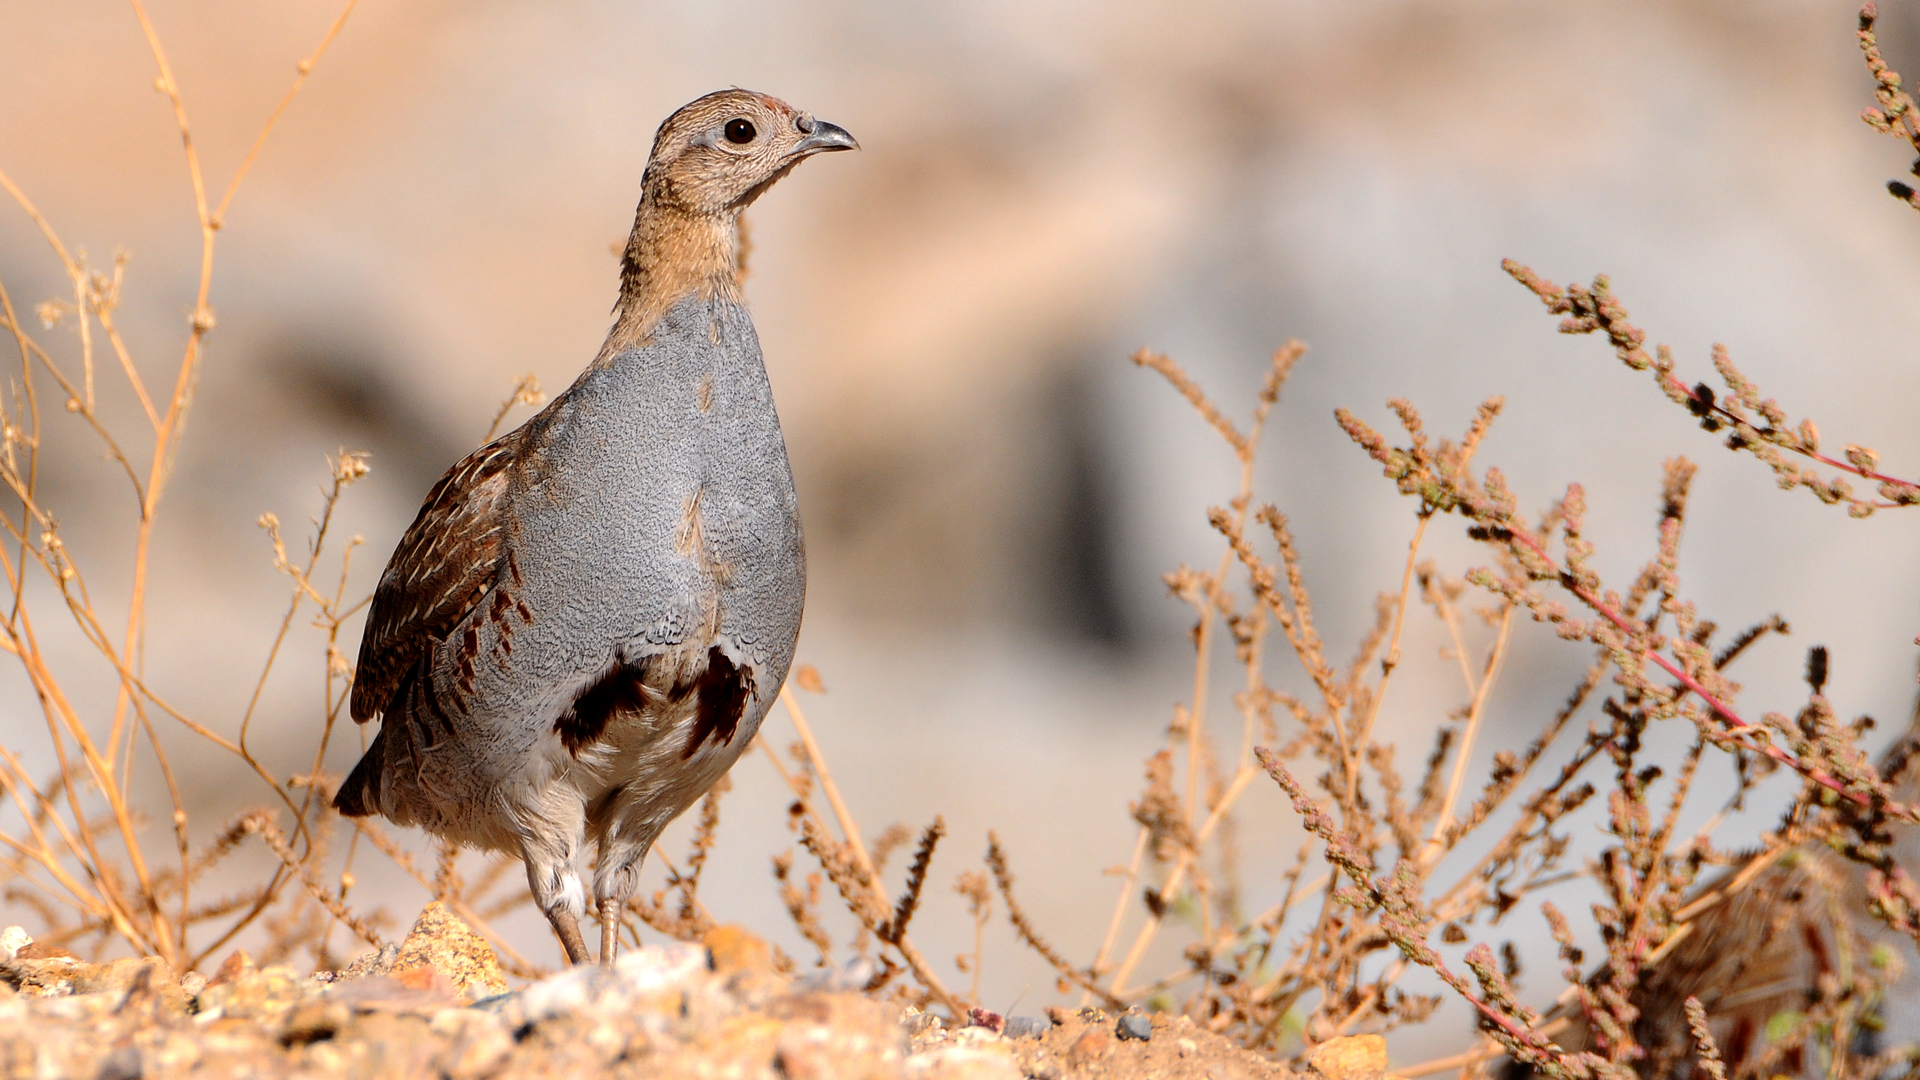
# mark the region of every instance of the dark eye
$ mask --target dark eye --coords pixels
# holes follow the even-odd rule
[[[755,126],[748,120],[741,117],[728,121],[723,132],[727,140],[736,144],[743,144],[751,142],[756,136],[757,132]]]

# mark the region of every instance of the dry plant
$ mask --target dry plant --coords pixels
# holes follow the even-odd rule
[[[307,58],[217,201],[210,197],[179,85],[141,2],[131,3],[159,71],[154,86],[169,99],[183,144],[201,240],[197,292],[182,354],[165,397],[155,399],[116,320],[128,259],[122,254],[104,271],[70,249],[20,186],[0,172],[0,185],[44,236],[71,287],[71,295],[37,306],[42,327],[72,331],[65,345],[42,345],[23,321],[12,297],[0,285],[0,317],[16,344],[20,363],[0,411],[0,480],[12,497],[0,567],[8,594],[0,645],[21,664],[45,718],[45,754],[58,764],[51,778],[32,776],[19,732],[0,748],[0,783],[19,820],[0,832],[9,899],[40,908],[51,942],[120,941],[186,970],[264,916],[298,883],[304,897],[369,941],[378,941],[373,922],[350,914],[315,868],[326,853],[325,794],[312,776],[281,779],[271,774],[247,745],[257,693],[238,723],[215,728],[172,708],[146,679],[143,651],[151,540],[198,378],[205,340],[216,325],[211,299],[218,236],[240,187],[270,133],[352,13],[349,2]],[[131,583],[125,597],[112,601],[92,595],[86,571],[61,537],[58,509],[44,504],[40,488],[44,395],[52,389],[56,405],[86,424],[132,487]],[[234,755],[256,775],[276,805],[244,816],[198,845],[191,843],[187,810],[167,750],[175,726]],[[341,621],[352,613],[337,589],[315,581],[335,500],[365,469],[363,457],[344,453],[334,461],[327,502],[303,561],[290,561],[273,517],[264,517],[278,566],[295,579],[294,600],[260,678],[263,685],[297,611],[315,604],[328,637],[327,712],[330,721],[345,696],[350,670],[333,645]],[[99,676],[99,667],[61,666],[35,617],[52,604],[73,622],[118,688],[108,715],[89,715],[74,703],[71,687]],[[267,882],[241,895],[207,901],[194,895],[195,883],[250,836],[262,839],[280,863]],[[136,759],[145,754],[165,782],[172,851],[141,836],[146,820],[134,787]],[[143,428],[116,434],[98,411],[97,378],[114,365],[140,408]],[[331,920],[288,911],[283,935],[320,938]],[[342,581],[353,544],[341,553]]]
[[[303,947],[325,965],[338,929],[377,947],[391,916],[350,906],[355,856],[364,841],[491,931],[473,908],[502,876],[497,865],[462,887],[447,860],[431,878],[405,849],[373,824],[347,830],[328,807],[334,779],[321,766],[353,677],[341,630],[367,603],[345,595],[358,536],[329,548],[334,511],[346,489],[367,472],[366,455],[343,452],[331,461],[321,509],[302,553],[291,553],[274,514],[261,515],[275,567],[292,579],[291,595],[243,713],[229,723],[204,722],[169,704],[147,673],[144,657],[152,539],[199,379],[205,341],[216,325],[212,299],[218,241],[242,183],[280,119],[353,13],[350,0],[306,57],[217,200],[211,197],[179,84],[141,0],[130,0],[181,137],[200,240],[196,295],[182,352],[163,398],[151,392],[134,347],[116,324],[129,258],[121,253],[103,270],[67,244],[25,191],[1,170],[0,186],[44,238],[72,292],[35,306],[41,330],[65,332],[59,340],[38,337],[0,282],[0,328],[14,340],[20,362],[0,401],[0,483],[10,496],[0,561],[5,590],[0,647],[18,660],[45,724],[42,741],[32,746],[31,728],[12,730],[0,744],[0,786],[15,818],[0,826],[0,896],[38,914],[37,945],[103,952],[118,944],[189,971],[251,930],[263,939],[266,958],[283,958]],[[42,496],[44,398],[85,425],[131,488],[129,588],[122,597],[99,597],[62,533],[60,511]],[[262,697],[303,610],[320,632],[324,670],[321,732],[307,773],[275,776],[248,742]],[[259,782],[264,804],[194,841],[186,798],[168,752],[180,737],[212,743],[239,761]],[[211,872],[244,848],[250,837],[273,859],[256,884],[231,895],[208,897],[196,890]],[[105,380],[118,378],[139,409],[137,430],[116,430],[99,408]],[[78,659],[49,644],[49,620],[69,620],[89,649]],[[83,709],[76,688],[104,677],[117,688],[110,711]],[[516,386],[494,423],[516,402],[536,403],[540,391],[528,378]],[[511,969],[536,970],[493,934]],[[158,775],[165,795],[139,789],[142,767]],[[152,837],[155,803],[164,807],[166,841]]]
[[[1158,1002],[1263,1049],[1426,1022],[1441,1000],[1404,985],[1416,969],[1476,1011],[1480,1036],[1466,1052],[1395,1072],[1485,1074],[1502,1059],[1553,1077],[1680,1075],[1696,1065],[1710,1075],[1872,1077],[1920,1059],[1912,1047],[1875,1051],[1878,1004],[1900,969],[1891,936],[1920,939],[1920,889],[1893,856],[1894,831],[1920,820],[1905,739],[1876,767],[1860,744],[1872,720],[1841,721],[1828,702],[1826,650],[1808,651],[1805,701],[1788,712],[1743,713],[1729,668],[1762,637],[1788,631],[1778,617],[1729,635],[1683,596],[1678,554],[1695,466],[1676,457],[1664,469],[1652,554],[1633,580],[1611,586],[1598,572],[1579,485],[1529,515],[1499,469],[1477,469],[1474,458],[1503,402],[1487,400],[1459,440],[1434,439],[1409,401],[1388,403],[1405,441],[1390,439],[1344,408],[1337,420],[1414,506],[1399,589],[1381,596],[1373,627],[1344,666],[1329,659],[1285,514],[1253,502],[1255,451],[1301,345],[1280,349],[1244,431],[1173,360],[1143,350],[1134,361],[1161,374],[1237,457],[1239,494],[1209,517],[1225,548],[1216,566],[1168,574],[1168,589],[1194,610],[1195,676],[1132,808],[1138,835],[1106,936],[1090,963],[1077,966],[1051,945],[1017,906],[1007,851],[990,837],[988,858],[1015,932],[1091,1003]],[[1774,471],[1782,488],[1803,488],[1859,517],[1920,502],[1920,485],[1878,471],[1878,454],[1862,446],[1828,456],[1811,421],[1796,424],[1716,347],[1712,359],[1726,393],[1682,381],[1665,346],[1649,351],[1606,280],[1563,288],[1510,261],[1505,267],[1575,334],[1603,333],[1627,367],[1652,371],[1665,395]],[[1524,750],[1495,752],[1490,771],[1466,783],[1489,700],[1520,623],[1532,621],[1593,652],[1591,667]],[[1409,610],[1419,608],[1440,624],[1460,665],[1461,703],[1441,721],[1419,772],[1402,772],[1375,725],[1397,669]],[[1233,847],[1235,805],[1259,777],[1278,783],[1310,834],[1269,909],[1243,914]],[[1579,932],[1553,902],[1537,901],[1565,961],[1565,989],[1545,1016],[1520,1001],[1518,949],[1492,940],[1508,914],[1552,885],[1586,900],[1592,923]],[[1774,776],[1798,783],[1789,807],[1756,847],[1732,851],[1713,837]],[[1867,123],[1920,144],[1913,102],[1876,50],[1870,4],[1859,32],[1884,110],[1868,110]],[[1429,525],[1451,514],[1491,562],[1450,576],[1420,556]],[[1680,827],[1704,767],[1732,773],[1732,792],[1692,831]],[[1155,939],[1177,926],[1185,963],[1159,975],[1139,971]],[[1282,653],[1299,666],[1312,694],[1289,694],[1268,672],[1276,626]],[[1232,653],[1232,727],[1214,730],[1218,653]],[[1679,760],[1657,758],[1648,731],[1678,722],[1691,736]],[[1606,843],[1591,859],[1573,857],[1574,833],[1598,828]]]
[[[1502,403],[1486,401],[1460,440],[1433,439],[1410,402],[1389,402],[1406,440],[1400,446],[1345,409],[1340,425],[1415,505],[1400,588],[1379,598],[1374,625],[1345,665],[1328,660],[1286,515],[1252,500],[1255,453],[1264,424],[1302,347],[1280,349],[1244,432],[1170,359],[1145,351],[1135,361],[1163,375],[1238,457],[1240,493],[1209,516],[1224,545],[1218,565],[1168,574],[1168,588],[1195,611],[1192,697],[1177,708],[1132,811],[1139,831],[1104,943],[1085,967],[1066,960],[1019,909],[1006,850],[990,837],[988,859],[1016,934],[1057,969],[1061,987],[1113,1008],[1154,1001],[1264,1049],[1426,1022],[1441,1000],[1404,985],[1418,968],[1477,1011],[1482,1037],[1472,1051],[1395,1071],[1411,1077],[1448,1069],[1484,1074],[1503,1055],[1553,1077],[1668,1075],[1693,1051],[1683,1001],[1708,997],[1721,1008],[1701,1015],[1720,1041],[1701,1059],[1736,1076],[1769,1076],[1817,1061],[1829,1076],[1878,1076],[1892,1062],[1857,1045],[1898,965],[1857,923],[1869,910],[1894,932],[1920,937],[1920,891],[1891,855],[1891,828],[1920,820],[1902,778],[1911,746],[1877,769],[1858,744],[1872,721],[1841,722],[1826,699],[1827,652],[1815,647],[1807,659],[1808,698],[1795,711],[1745,719],[1728,669],[1761,638],[1788,630],[1777,617],[1727,636],[1683,597],[1677,559],[1695,467],[1680,457],[1666,463],[1651,558],[1624,589],[1601,580],[1577,484],[1529,518],[1498,468],[1475,469],[1474,458]],[[1526,620],[1593,650],[1592,665],[1523,751],[1500,750],[1469,787],[1472,752],[1519,623]],[[1440,721],[1419,773],[1403,773],[1376,726],[1416,606],[1440,625],[1459,664],[1462,702]],[[1790,486],[1810,486],[1828,502],[1850,502],[1845,485],[1806,473],[1767,447],[1865,476],[1873,452],[1853,447],[1845,463],[1826,458],[1716,350],[1716,362],[1733,392],[1718,405],[1683,387],[1676,399],[1729,430],[1731,448],[1759,453]],[[1243,914],[1230,837],[1237,803],[1253,783],[1271,778],[1313,838],[1286,873],[1277,904]],[[1551,886],[1579,887],[1593,918],[1585,935],[1551,902],[1537,901],[1567,964],[1557,1009],[1546,1017],[1520,1002],[1516,944],[1486,940],[1515,908]],[[1679,386],[1664,348],[1653,358],[1604,283],[1564,290],[1509,264],[1573,333],[1608,332],[1622,360]],[[1757,849],[1727,850],[1713,836],[1770,776],[1798,777],[1797,796]],[[1492,562],[1450,577],[1420,555],[1430,524],[1455,514]],[[1732,793],[1694,831],[1679,826],[1708,763],[1732,773]],[[1231,733],[1209,728],[1217,635],[1234,658]],[[1174,928],[1183,937],[1183,964],[1144,979],[1139,968],[1156,938]],[[1273,628],[1314,693],[1297,697],[1269,675]],[[1679,760],[1657,760],[1646,739],[1652,726],[1677,721],[1692,733]],[[1584,864],[1573,857],[1574,831],[1598,827],[1607,843]],[[1888,505],[1907,505],[1904,482],[1874,474]],[[1592,965],[1578,942],[1596,935],[1605,950]]]

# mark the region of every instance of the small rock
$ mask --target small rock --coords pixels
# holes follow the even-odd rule
[[[58,945],[38,943],[30,941],[16,950],[14,960],[34,960],[77,959],[72,952]]]
[[[771,947],[762,939],[737,925],[728,924],[715,927],[704,935],[702,942],[706,947],[713,972],[726,980],[730,989],[739,996],[761,1000],[785,990],[789,979],[778,969]]]
[[[207,980],[207,987],[213,987],[231,983],[255,970],[254,961],[244,949],[234,949],[224,960],[211,979]]]
[[[388,944],[382,948],[370,951],[361,955],[351,962],[347,968],[340,972],[336,981],[390,974],[401,949],[398,944]]]
[[[1004,1020],[1001,1015],[976,1006],[968,1010],[967,1019],[967,1024],[972,1027],[986,1028],[998,1034],[1003,1030]]]
[[[1116,1033],[1121,1040],[1149,1041],[1152,1036],[1152,1022],[1147,1016],[1136,1013],[1128,1013],[1120,1017],[1116,1025]]]
[[[1089,1026],[1072,1044],[1066,1053],[1070,1064],[1079,1069],[1083,1069],[1088,1065],[1101,1059],[1108,1052],[1112,1038],[1105,1026]]]
[[[14,960],[21,949],[31,944],[33,940],[21,926],[9,926],[0,931],[0,958],[9,961]]]
[[[1020,1016],[1012,1016],[1005,1019],[1002,1032],[1006,1037],[1014,1039],[1043,1037],[1052,1026],[1052,1022],[1048,1019]]]
[[[1384,1036],[1376,1034],[1332,1038],[1317,1045],[1306,1054],[1307,1066],[1328,1080],[1378,1080],[1385,1075],[1388,1065]]]
[[[717,974],[729,975],[739,972],[769,973],[776,970],[770,945],[738,924],[725,924],[713,928],[704,935],[702,942],[708,950],[711,967]]]
[[[397,974],[429,967],[443,974],[470,1000],[495,996],[508,990],[504,973],[493,950],[468,924],[439,901],[432,901],[421,913],[393,960],[392,971]]]

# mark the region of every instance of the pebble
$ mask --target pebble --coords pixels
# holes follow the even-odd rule
[[[1310,1071],[1327,1080],[1380,1080],[1387,1072],[1388,1062],[1384,1037],[1376,1034],[1332,1038],[1318,1044],[1308,1051],[1306,1058]]]
[[[19,950],[32,943],[32,939],[22,926],[9,926],[0,931],[0,958],[9,961],[14,960]]]
[[[1020,1016],[1012,1016],[1005,1019],[1003,1033],[1006,1037],[1014,1039],[1027,1038],[1040,1038],[1053,1026],[1051,1021],[1043,1018]]]
[[[1128,1013],[1120,1017],[1116,1026],[1116,1034],[1123,1040],[1149,1041],[1152,1036],[1152,1025],[1149,1017],[1136,1013]]]

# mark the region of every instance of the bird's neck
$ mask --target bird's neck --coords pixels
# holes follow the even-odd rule
[[[696,215],[643,198],[623,257],[620,295],[615,308],[614,324],[601,354],[601,362],[645,341],[660,318],[678,302],[692,295],[738,301],[737,215]]]

